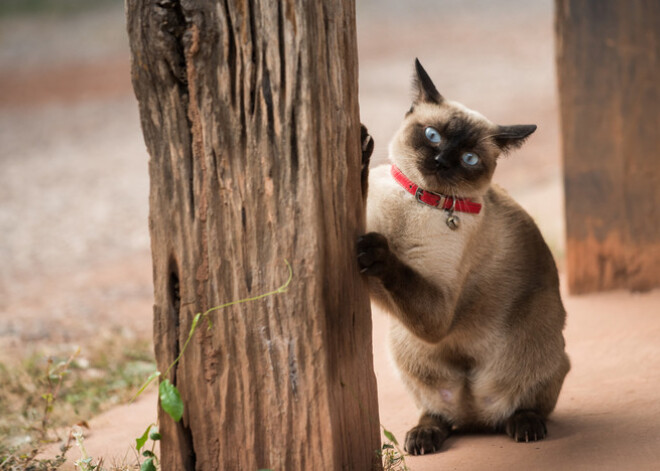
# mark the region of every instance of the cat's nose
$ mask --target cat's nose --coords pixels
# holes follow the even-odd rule
[[[438,168],[447,169],[451,166],[450,165],[448,161],[444,158],[442,154],[438,154],[434,159]]]

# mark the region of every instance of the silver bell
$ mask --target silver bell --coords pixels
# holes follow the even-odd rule
[[[459,220],[458,216],[456,216],[452,214],[451,214],[447,217],[446,222],[447,226],[452,230],[454,230],[458,229],[460,220]]]

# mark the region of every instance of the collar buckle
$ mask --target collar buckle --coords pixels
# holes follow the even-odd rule
[[[443,208],[446,198],[445,196],[421,189],[422,188],[418,187],[415,192],[415,197],[417,201],[424,204],[432,207],[436,207]],[[422,196],[425,194],[432,196],[433,203],[424,200]]]

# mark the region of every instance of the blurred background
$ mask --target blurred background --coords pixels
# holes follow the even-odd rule
[[[147,159],[130,81],[129,54],[121,0],[3,0],[0,4],[0,278],[0,339],[12,334],[36,340],[54,335],[64,317],[71,318],[71,312],[50,311],[43,323],[24,325],[31,314],[26,313],[25,300],[53,299],[112,266],[114,271],[129,266],[121,276],[149,282],[148,189]],[[495,179],[525,204],[540,221],[555,255],[562,256],[560,172],[551,1],[500,0],[432,1],[358,0],[358,24],[361,118],[376,140],[375,163],[385,162],[388,142],[410,104],[413,58],[419,57],[443,95],[479,111],[499,124],[537,124],[539,129],[521,150],[502,160]],[[112,319],[114,301],[150,294],[150,288],[124,287],[95,293],[94,299]],[[84,310],[89,301],[79,297],[67,309]],[[75,329],[85,329],[84,314]]]
[[[69,408],[83,419],[125,399],[127,386],[140,382],[151,368],[151,266],[148,227],[148,159],[141,133],[137,106],[130,83],[129,56],[122,0],[1,0],[0,9],[0,382],[0,432],[15,437],[12,443],[30,439],[25,433],[17,438],[7,411],[18,410],[26,423],[35,417],[35,404],[25,402],[21,387],[33,392],[44,386],[38,377],[48,355],[65,359],[79,344],[83,350],[74,365],[87,380],[100,377],[98,399],[75,396]],[[418,56],[444,96],[461,102],[501,124],[538,124],[538,130],[523,148],[502,160],[494,178],[534,215],[561,266],[563,257],[563,225],[553,41],[553,2],[517,0],[357,0],[361,118],[376,140],[374,163],[386,162],[387,143],[410,105],[413,61]],[[24,369],[30,378],[16,376]]]
[[[412,100],[411,86],[414,57],[419,58],[441,94],[483,114],[497,124],[536,124],[538,129],[521,149],[500,160],[493,180],[509,191],[534,217],[561,267],[564,250],[563,192],[561,186],[559,124],[554,49],[553,0],[536,0],[532,2],[521,0],[415,0],[410,2],[366,0],[357,0],[357,25],[360,72],[360,117],[375,138],[374,163],[386,162],[389,139],[398,128]]]

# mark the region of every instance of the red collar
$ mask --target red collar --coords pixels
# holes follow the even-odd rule
[[[410,180],[393,164],[391,168],[391,173],[395,180],[407,191],[415,196],[419,202],[441,209],[457,211],[476,214],[480,212],[482,205],[474,202],[467,198],[454,198],[424,190]]]

